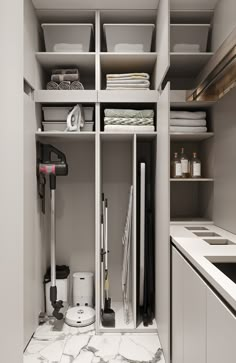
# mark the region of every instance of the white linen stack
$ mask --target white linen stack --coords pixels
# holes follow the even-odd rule
[[[150,78],[149,74],[145,73],[125,73],[121,74],[107,74],[106,77],[106,89],[109,90],[146,90],[150,89],[150,83],[149,78]]]
[[[206,121],[206,112],[202,111],[195,112],[185,111],[171,111],[170,114],[170,132],[173,133],[203,133],[207,132]]]

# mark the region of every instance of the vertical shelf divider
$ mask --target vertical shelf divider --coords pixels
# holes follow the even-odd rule
[[[101,184],[102,186],[101,177],[102,173],[101,172],[101,145],[99,129],[100,119],[100,108],[97,102],[95,106],[96,110],[95,115],[96,115],[96,119],[95,123],[96,127],[95,146],[95,298],[96,316],[95,325],[96,333],[99,333],[101,310],[100,302],[101,296],[101,283],[100,274],[101,274],[100,255],[101,250],[100,247],[100,223],[101,217],[100,219],[101,213]]]
[[[137,286],[137,280],[136,276],[137,264],[137,255],[136,248],[137,244],[136,229],[136,191],[137,187],[136,183],[137,177],[137,138],[136,134],[134,134],[133,141],[133,215],[132,226],[133,224],[132,233],[132,286],[132,294],[133,308],[132,306],[133,314],[134,327],[136,330],[137,326],[137,304],[136,300],[137,292],[136,294]]]

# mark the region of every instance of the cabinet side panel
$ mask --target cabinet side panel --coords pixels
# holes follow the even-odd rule
[[[158,131],[157,138],[156,176],[156,252],[156,317],[159,334],[164,353],[166,363],[169,363],[170,359],[170,248],[169,233],[170,211],[169,171],[169,136],[168,132],[169,128],[169,82],[162,93],[158,102],[157,111],[158,118],[157,127]]]
[[[216,225],[233,233],[236,233],[235,214],[236,216],[236,166],[236,147],[235,149],[236,131],[235,116],[236,108],[235,103],[236,89],[234,89],[218,102],[214,107],[213,112],[213,116],[215,135],[214,139],[215,143],[215,164],[214,200],[213,219]]]

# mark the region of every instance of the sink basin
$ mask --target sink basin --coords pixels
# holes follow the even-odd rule
[[[207,239],[202,239],[206,242],[211,245],[235,245],[235,243],[227,239],[219,238],[211,238]]]
[[[214,232],[208,231],[210,232],[193,232],[196,236],[201,237],[221,237],[221,236]]]
[[[208,230],[206,227],[202,227],[198,226],[194,227],[195,226],[191,227],[184,227],[187,229],[191,231],[195,231]]]
[[[215,267],[216,267],[222,272],[235,283],[236,283],[236,262],[212,262]]]

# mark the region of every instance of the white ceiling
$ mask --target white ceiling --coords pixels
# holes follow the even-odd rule
[[[171,10],[213,10],[215,7],[218,1],[219,0],[170,0],[170,4]]]
[[[33,4],[36,9],[157,9],[159,0],[49,0],[32,0]]]

